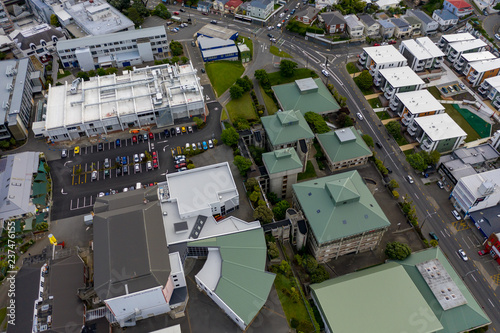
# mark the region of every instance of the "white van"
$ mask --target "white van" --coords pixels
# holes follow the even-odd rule
[[[142,184],[139,182],[137,182],[136,185],[136,189],[141,189],[142,188]]]

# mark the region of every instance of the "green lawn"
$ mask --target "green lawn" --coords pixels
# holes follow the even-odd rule
[[[292,318],[294,318],[298,321],[310,321],[309,316],[302,300],[296,303],[292,299],[288,294],[292,287],[297,288],[294,283],[283,275],[278,273],[275,279],[275,287],[277,291],[284,312],[289,324]]]
[[[2,308],[0,310],[0,325],[3,322],[6,317],[7,309],[6,307]],[[6,326],[5,324],[4,326]]]
[[[442,98],[440,93],[437,87],[433,86],[434,87],[428,87],[427,89],[433,96],[434,97],[439,100],[443,99]]]
[[[384,120],[389,119],[391,118],[387,111],[384,111],[380,112],[376,112],[376,114],[380,120]]]
[[[411,155],[415,153],[415,150],[414,149],[411,149],[407,150],[403,151],[403,153],[406,155],[404,156],[408,156]]]
[[[220,96],[235,83],[236,79],[240,78],[244,71],[243,65],[238,61],[216,61],[205,64],[206,72],[217,95]]]
[[[310,77],[315,78],[319,77],[318,76],[315,71],[305,68],[300,68],[295,70],[294,76],[290,77],[285,77],[281,76],[280,71],[276,72],[270,73],[268,75],[271,86],[288,83],[294,82],[295,80],[302,79]]]
[[[57,75],[57,79],[60,79],[65,77],[71,75],[71,72],[68,70],[64,70],[64,73],[58,72]]]
[[[252,101],[249,91],[240,98],[235,100],[231,100],[226,106],[230,119],[232,122],[239,118],[244,118],[248,120],[253,120],[258,119],[257,115],[252,105]]]
[[[306,170],[304,173],[299,173],[297,176],[297,181],[299,181],[307,179],[316,177],[316,172],[314,166],[311,161],[307,161]]]
[[[274,10],[275,10],[281,7],[281,5],[279,4],[275,4],[274,6]]]
[[[286,52],[282,51],[277,47],[273,45],[270,48],[270,53],[277,56],[284,58],[292,58],[292,56]]]
[[[278,107],[272,98],[264,92],[263,88],[262,88],[259,83],[259,88],[264,100],[265,106],[268,113],[268,115],[272,115],[277,112],[278,108]]]
[[[445,108],[445,112],[467,133],[467,138],[466,136],[465,142],[470,142],[481,138],[481,137],[473,128],[461,114],[454,108],[452,104],[442,104]]]
[[[404,136],[399,137],[401,138],[396,139],[396,141],[398,145],[399,146],[403,146],[409,143],[405,138]]]
[[[360,71],[355,64],[356,63],[351,62],[349,63],[347,63],[346,68],[349,74],[352,74],[360,72]]]
[[[368,100],[368,102],[371,106],[373,108],[378,108],[382,107],[382,106],[378,97],[371,99]]]

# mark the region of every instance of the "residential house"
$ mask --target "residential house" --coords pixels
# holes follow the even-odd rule
[[[384,92],[384,96],[390,103],[395,98],[395,94],[404,92],[420,90],[425,82],[409,67],[405,65],[405,67],[381,69],[374,80],[374,84],[379,87]]]
[[[301,147],[299,142],[303,140],[308,147],[311,143],[314,137],[313,133],[300,111],[282,111],[270,116],[265,116],[261,118],[262,123],[266,133],[267,141],[267,145],[270,150],[277,150],[290,147],[294,148]]]
[[[318,284],[311,284],[311,295],[323,321],[326,332],[369,332],[375,326],[378,332],[414,332],[420,329],[421,332],[462,332],[486,327],[491,321],[463,281],[462,273],[457,272],[439,247],[432,247],[427,249],[415,252],[402,261],[393,261],[328,280]],[[359,320],[357,313],[370,313],[370,319]],[[417,330],[413,320],[417,318],[421,318]],[[384,300],[384,305],[380,307],[380,300]],[[418,309],[418,316],[414,310]]]
[[[467,81],[474,87],[481,85],[485,79],[492,77],[498,76],[500,72],[500,58],[494,58],[496,59],[472,62],[468,63],[463,72],[465,76]]]
[[[379,244],[390,223],[358,172],[355,170],[294,184],[293,206],[302,212],[306,219],[309,232],[307,243],[309,250],[318,261],[323,263],[340,256],[375,250]]]
[[[448,60],[453,64],[457,61],[463,53],[468,53],[484,51],[487,45],[486,43],[479,39],[470,40],[466,41],[452,43],[448,44],[447,48],[443,49],[446,56]]]
[[[441,31],[445,31],[455,26],[458,22],[458,16],[457,16],[449,11],[444,9],[443,10],[439,9],[435,10],[434,11],[432,17],[439,25],[439,30]]]
[[[465,131],[446,113],[444,113],[423,117],[419,117],[414,120],[417,128],[412,136],[420,143],[420,148],[428,152],[436,150],[441,153],[452,151],[458,148],[464,141],[467,135]]]
[[[304,172],[307,161],[302,158],[307,155],[302,152],[300,157],[295,148],[285,148],[262,154],[262,160],[267,173],[267,175],[260,177],[259,182],[262,188],[265,193],[272,192],[276,194],[280,198],[290,198],[292,195],[292,185],[297,183],[297,177],[298,173]],[[297,147],[300,152],[301,147]]]
[[[306,78],[304,79],[296,80],[295,82],[273,86],[272,89],[275,95],[281,110],[291,110],[300,111],[304,116],[306,112],[311,111],[322,115],[326,115],[334,113],[338,111],[340,107],[326,86],[320,78]]]
[[[351,38],[359,38],[363,36],[365,27],[364,26],[357,17],[356,15],[352,14],[343,17],[346,21],[347,25],[347,30]]]
[[[442,61],[444,57],[444,53],[427,37],[422,37],[414,40],[405,40],[401,42],[399,51],[403,54],[408,61],[408,65],[416,72],[440,68]]]
[[[430,17],[424,12],[420,10],[407,10],[406,14],[408,18],[409,17],[414,17],[421,21],[421,30],[423,35],[433,35],[437,32],[439,27],[439,23],[434,20]]]
[[[213,5],[213,9],[214,11],[218,11],[224,13],[225,11],[225,4],[230,0],[214,0]]]
[[[66,40],[66,35],[63,33],[61,28],[56,28],[46,24],[42,24],[22,31],[16,30],[10,34],[10,38],[16,43],[18,50],[22,53],[22,57],[28,57],[31,55],[35,55],[44,63],[49,62],[48,56],[54,51],[57,44],[60,41]]]
[[[249,2],[247,15],[261,19],[266,19],[273,12],[274,8],[274,1],[272,0],[253,0]]]
[[[492,101],[492,105],[498,110],[500,109],[500,76],[494,76],[496,77],[491,77],[484,80],[480,86],[478,90],[482,95],[487,97],[488,98]]]
[[[231,13],[229,14],[236,13],[243,2],[244,1],[238,0],[229,0],[224,6],[226,14],[227,13]]]
[[[297,20],[305,24],[310,25],[316,20],[318,15],[320,11],[320,9],[314,7],[308,6],[307,6],[302,10],[300,11],[295,15]]]
[[[491,52],[487,51],[480,51],[482,52],[465,53],[460,56],[458,60],[454,63],[453,67],[458,71],[456,72],[462,73],[464,69],[468,66],[469,63],[480,61],[492,60],[496,58]]]
[[[390,105],[391,109],[401,117],[402,124],[407,127],[408,132],[413,135],[417,129],[414,123],[414,119],[421,117],[444,113],[445,109],[433,95],[428,90],[424,89],[420,90],[396,94],[395,98]]]
[[[419,19],[413,16],[412,16],[406,15],[408,16],[404,16],[403,19],[410,24],[411,28],[411,36],[415,36],[423,34],[422,33],[421,29],[422,23]]]
[[[438,45],[442,50],[446,50],[449,44],[457,42],[472,40],[477,39],[469,33],[465,32],[467,33],[462,33],[452,34],[442,35],[438,43]]]
[[[364,14],[359,16],[359,19],[361,22],[365,27],[365,34],[369,37],[373,38],[379,36],[380,28],[380,24],[369,15],[368,14]]]
[[[79,68],[84,71],[94,70],[101,67],[122,67],[138,65],[147,62],[153,61],[158,57],[169,51],[169,45],[164,25],[160,26],[96,36],[89,36],[85,38],[81,38],[62,41],[57,44],[57,51],[64,68]]]
[[[199,36],[197,39],[198,43],[202,56],[203,61],[206,62],[218,60],[229,60],[238,61],[238,49],[234,41],[230,39],[226,40],[215,37],[211,38],[203,36]]]
[[[390,8],[394,8],[398,7],[399,3],[401,3],[396,0],[377,0],[379,1],[374,1],[371,3],[375,3],[381,10],[386,11],[390,9]]]
[[[325,155],[329,169],[333,172],[343,169],[366,164],[368,160],[373,154],[370,148],[366,144],[357,129],[353,127],[349,127],[321,134],[316,134],[316,137]]]
[[[443,4],[443,9],[449,11],[454,14],[460,18],[461,18],[468,15],[473,13],[473,7],[469,3],[464,0],[445,0]]]
[[[321,10],[322,9],[326,7],[330,7],[337,4],[338,2],[338,0],[317,0],[315,3],[315,7]]]
[[[379,71],[384,68],[402,67],[408,65],[407,59],[392,45],[384,45],[386,46],[365,47],[360,55],[359,60],[360,65],[369,70],[371,75],[374,76],[378,75]]]
[[[394,36],[395,26],[389,19],[379,19],[378,21],[380,25],[380,36],[384,39],[388,39],[393,37]]]
[[[392,18],[391,21],[395,26],[394,36],[397,38],[406,38],[411,36],[412,32],[412,28],[410,24],[402,18]]]
[[[500,168],[488,171],[482,172],[460,178],[451,193],[450,198],[453,205],[458,211],[463,212],[467,217],[470,213],[496,206],[500,201]]]
[[[347,23],[341,13],[337,11],[333,11],[335,12],[325,12],[320,14],[320,20],[324,24],[326,32],[332,34],[345,32],[347,24]]]
[[[203,13],[208,13],[210,12],[213,5],[213,2],[203,1],[199,1],[197,6],[197,10]]]

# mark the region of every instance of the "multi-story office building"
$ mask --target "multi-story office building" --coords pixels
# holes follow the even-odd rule
[[[267,174],[260,176],[259,181],[265,193],[271,192],[275,193],[280,198],[289,198],[292,194],[292,185],[297,183],[297,174],[305,171],[306,160],[303,158],[308,155],[302,153],[301,147],[297,147],[299,150],[300,156],[294,148],[285,148],[262,154],[262,158]]]
[[[67,84],[60,86],[51,87],[48,94],[46,119],[39,124],[34,122],[33,130],[36,135],[43,135],[53,141],[61,141],[74,139],[83,136],[92,136],[155,124],[159,127],[173,124],[175,119],[206,115],[203,91],[196,73],[196,69],[189,63],[185,65],[162,65],[126,71],[120,76],[115,75],[97,76],[88,81],[75,80],[71,85]]]
[[[30,58],[25,58],[18,60],[6,60],[0,61],[0,81],[3,86],[0,90],[0,103],[2,103],[0,111],[0,140],[10,139],[12,136],[17,140],[22,140],[27,138],[31,119],[31,113],[33,105],[33,92],[40,92],[42,87],[39,72],[36,71]]]
[[[458,33],[456,34],[442,35],[438,43],[438,45],[442,50],[446,50],[448,46],[448,44],[458,42],[477,39],[469,33]]]
[[[414,122],[415,118],[443,113],[445,112],[445,108],[436,100],[428,90],[424,89],[420,90],[396,94],[395,99],[391,100],[390,106],[391,110],[396,111],[401,118],[403,124],[411,135],[415,134],[417,128]]]
[[[382,46],[366,47],[360,55],[359,62],[363,67],[369,70],[371,75],[374,76],[378,75],[378,74],[381,69],[407,66],[407,60],[394,46],[390,45]]]
[[[423,11],[419,10],[407,10],[407,16],[415,17],[417,19],[421,22],[421,30],[423,35],[432,35],[436,33],[439,27],[439,24],[425,13]]]
[[[498,110],[500,109],[500,76],[494,76],[496,77],[491,77],[484,80],[478,90],[482,95],[487,97],[488,98],[492,101],[492,105]]]
[[[483,52],[466,53],[462,54],[458,60],[454,63],[453,67],[460,73],[462,73],[469,63],[480,61],[491,60],[496,58],[491,52],[487,51],[481,51]]]
[[[102,67],[121,67],[137,65],[146,62],[155,60],[155,56],[162,57],[164,52],[168,52],[169,48],[166,32],[164,26],[154,27],[105,35],[74,39],[58,43],[57,50],[59,56],[65,68],[80,68],[85,71],[93,70]]]
[[[417,127],[414,135],[413,135],[420,144],[420,148],[428,152],[436,150],[442,153],[452,151],[458,148],[464,141],[467,135],[465,131],[446,113],[445,113],[423,117],[419,117],[414,120]]]
[[[470,53],[484,51],[487,45],[486,43],[479,39],[473,39],[475,40],[470,40],[459,42],[451,43],[444,49],[443,49],[446,56],[448,60],[453,64],[459,59],[462,54],[466,53]]]
[[[500,57],[495,59],[489,60],[479,61],[468,63],[463,72],[466,77],[467,81],[474,87],[481,85],[484,80],[488,78],[497,76],[500,71]]]
[[[422,70],[440,68],[444,55],[444,53],[427,37],[423,37],[413,40],[405,40],[400,43],[400,52],[405,56],[408,61],[408,66],[412,68],[415,72],[424,71]]]
[[[374,80],[374,84],[384,92],[384,96],[390,103],[395,98],[395,94],[405,92],[419,90],[423,86],[424,82],[409,66],[404,66],[406,67],[381,69]]]

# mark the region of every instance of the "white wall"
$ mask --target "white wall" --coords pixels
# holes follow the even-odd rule
[[[96,69],[95,68],[93,58],[89,48],[85,48],[87,49],[79,49],[75,50],[75,55],[77,60],[78,60],[80,68],[84,71],[88,71]]]
[[[151,61],[155,60],[154,59],[152,48],[150,42],[146,43],[138,43],[137,45],[139,53],[141,57],[144,62]]]

